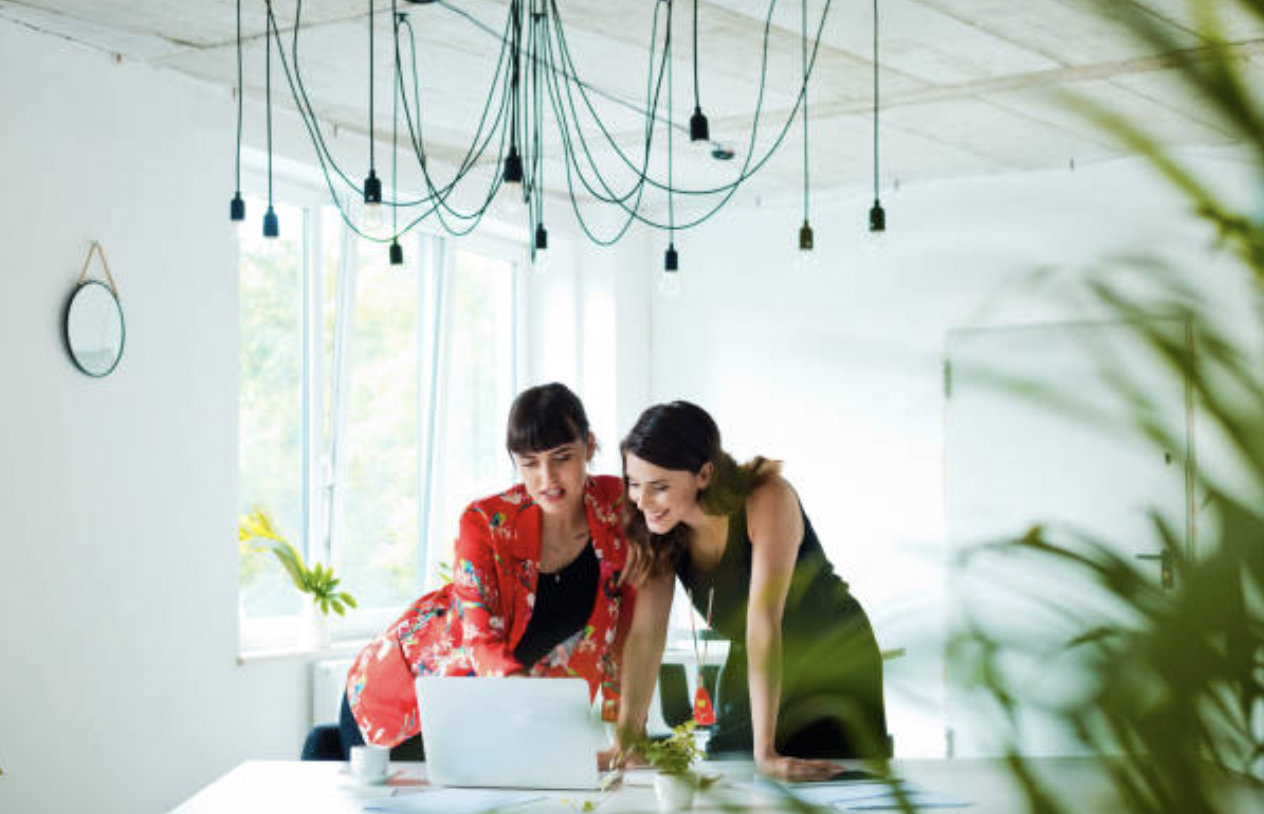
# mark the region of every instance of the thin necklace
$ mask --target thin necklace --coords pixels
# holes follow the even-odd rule
[[[584,554],[582,548],[578,555],[568,563],[559,568],[546,576],[552,576],[555,584],[560,585],[562,581],[562,572]],[[577,541],[584,537],[586,549],[587,541],[591,540],[591,536],[586,525],[582,530],[571,533],[571,539]]]

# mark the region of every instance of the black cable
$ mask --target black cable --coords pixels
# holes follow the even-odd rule
[[[695,108],[700,109],[699,75],[698,64],[698,0],[694,0],[693,5],[693,46],[692,51],[694,90]]]
[[[768,49],[772,18],[776,0],[772,0],[765,18],[761,54],[761,81],[758,89],[754,118],[746,157],[737,178],[727,185],[705,190],[676,189],[677,194],[696,195],[723,195],[711,209],[684,224],[677,224],[676,229],[693,228],[714,216],[732,197],[741,184],[763,167],[781,145],[789,131],[790,126],[795,119],[803,96],[802,89],[773,143],[758,161],[754,161],[754,145],[757,139],[766,84]],[[612,150],[631,166],[631,164],[605,128],[584,91],[584,84],[576,82],[576,87],[593,117],[609,141]],[[808,71],[810,78],[819,51],[820,39],[832,1],[827,0],[818,24]],[[572,185],[570,189],[572,197],[572,209],[589,239],[600,245],[609,245],[615,240],[603,240],[589,230],[581,215]],[[666,224],[624,207],[631,218],[654,228],[666,229]],[[660,189],[665,189],[664,185],[645,175],[644,182]],[[654,113],[651,109],[647,129],[653,126]],[[559,40],[564,47],[564,36],[559,34]],[[619,235],[627,229],[626,223]]]
[[[647,98],[652,98],[651,114],[646,118],[645,166],[637,175],[637,181],[630,193],[637,197],[631,209],[623,204],[626,198],[611,198],[629,215],[610,238],[602,238],[591,229],[583,216],[574,187],[574,172],[579,172],[581,181],[592,194],[596,194],[582,174],[574,149],[567,140],[564,151],[565,165],[567,172],[567,187],[572,210],[581,229],[590,240],[599,245],[608,246],[618,241],[640,217],[637,213],[645,188],[646,172],[650,155],[658,100],[665,72],[665,64],[659,66],[656,83],[653,69],[659,16],[664,0],[656,3],[652,24],[648,62],[650,69],[647,73]],[[565,86],[577,132],[585,157],[593,166],[599,180],[607,191],[613,194],[605,180],[596,170],[596,166],[578,123],[578,112],[574,106],[572,84],[576,87],[600,129],[622,158],[627,162],[603,123],[593,110],[582,83],[568,80]],[[564,140],[568,139],[567,119],[558,108],[560,90],[549,96],[553,101],[556,119],[561,123]],[[565,40],[554,4],[554,21],[559,46],[566,52]],[[561,78],[568,78],[573,75],[566,72],[550,72],[555,90]],[[569,58],[568,54],[562,53],[564,61]]]
[[[320,132],[319,123],[298,71],[298,35],[301,28],[301,0],[297,1],[293,35],[292,56],[295,62],[295,72],[291,74],[284,50],[280,45],[280,33],[274,16],[269,8],[269,25],[277,39],[278,51],[292,95],[299,110],[300,116],[313,142],[328,190],[342,220],[354,233],[364,239],[385,243],[384,239],[362,232],[346,211],[329,175],[330,167],[351,189],[358,190],[357,186],[335,162]],[[405,233],[435,210],[433,205],[430,210],[424,212],[405,227]],[[461,179],[463,173],[457,176],[443,192],[449,192]],[[504,48],[497,64],[497,77],[503,61]],[[445,222],[444,227],[454,234],[465,234],[452,230]],[[412,44],[415,58],[415,40]],[[493,77],[493,87],[497,80]],[[427,203],[423,200],[415,203]],[[442,221],[442,211],[439,215]]]
[[[397,0],[392,0],[392,23],[394,59],[392,105],[392,197],[398,199],[398,107],[399,97],[402,93],[399,54],[399,39],[398,35],[399,23]],[[391,204],[393,242],[398,242],[398,208],[393,200]]]
[[[267,165],[268,185],[268,204],[270,211],[273,205],[273,177],[272,172],[273,164],[272,123],[271,72],[271,49],[272,37],[270,28],[265,28],[265,96],[266,118]],[[271,0],[266,0],[267,16],[272,20],[272,5]]]
[[[544,157],[543,134],[543,101],[541,93],[540,62],[538,55],[542,39],[547,41],[545,13],[541,11],[538,17],[533,15],[532,36],[532,108],[535,119],[533,136],[534,142],[533,181],[531,189],[535,206],[535,222],[539,225],[543,225],[543,173]]]
[[[555,3],[551,1],[553,38],[546,35],[549,25],[541,25],[539,39],[529,58],[541,64],[549,102],[558,121],[571,205],[589,238],[604,245],[583,220],[575,186],[576,179],[597,199],[619,205],[629,216],[614,239],[622,235],[634,220],[656,228],[689,229],[714,216],[730,199],[740,185],[765,165],[782,143],[806,94],[803,89],[769,149],[756,160],[754,147],[758,137],[766,83],[770,26],[776,0],[771,0],[765,22],[761,53],[760,82],[747,153],[737,176],[729,183],[709,189],[677,189],[669,156],[670,183],[664,184],[648,173],[653,131],[658,121],[656,110],[664,76],[660,68],[656,80],[652,69],[647,80],[647,104],[652,106],[649,112],[579,80]],[[424,210],[404,228],[405,232],[433,213],[438,216],[444,229],[456,234],[468,233],[482,217],[500,185],[499,173],[493,173],[486,198],[470,212],[457,212],[447,201],[499,132],[499,164],[503,162],[506,134],[499,125],[508,110],[514,122],[522,111],[515,98],[495,90],[503,86],[494,76],[475,135],[452,180],[439,187],[428,172],[420,123],[419,96],[411,106],[405,92],[398,101],[404,107],[410,140],[426,180],[427,194],[415,201],[396,201],[396,205],[425,206]],[[269,4],[270,23],[293,96],[317,154],[326,183],[344,221],[360,236],[382,241],[362,234],[344,211],[329,174],[331,170],[351,188],[357,188],[336,163],[320,131],[320,127],[298,69],[298,35],[297,12],[293,49],[295,71],[292,77]],[[634,163],[614,139],[593,106],[591,96],[601,96],[646,117],[646,136],[641,161]],[[645,186],[691,196],[722,196],[707,211],[685,223],[674,223],[674,210],[667,225],[640,212]],[[576,93],[612,151],[634,175],[633,185],[624,194],[615,194],[590,151],[576,100]],[[831,2],[825,1],[804,83],[814,67]],[[497,33],[466,12],[439,0],[443,6],[495,37]],[[513,34],[509,29],[499,36],[501,55],[496,65],[498,78]],[[415,35],[408,21],[415,93],[419,93]],[[597,183],[605,190],[605,195],[594,188],[579,160],[586,160]],[[468,221],[470,227],[455,231],[444,215]],[[543,109],[545,93],[541,92],[534,108]],[[497,112],[489,126],[486,118],[494,106]],[[418,116],[415,126],[409,107],[415,108]],[[542,132],[542,116],[537,115],[536,127]],[[675,118],[668,117],[669,134]],[[652,44],[649,63],[654,64]],[[562,115],[568,108],[572,116]]]
[[[873,0],[873,143],[874,165],[874,198],[876,203],[879,198],[879,69],[878,36],[879,25],[878,18],[878,0]]]
[[[664,50],[668,76],[667,123],[668,147],[668,187],[667,191],[669,218],[669,245],[674,245],[675,220],[674,214],[673,177],[673,133],[672,133],[674,98],[672,47],[673,14],[674,4],[672,0],[667,0],[667,20]]]
[[[369,56],[369,126],[370,170],[371,174],[375,168],[374,103],[374,59],[375,55],[374,42],[374,7],[373,0],[368,0]]]
[[[237,0],[236,7],[236,23],[237,37],[236,41],[237,57],[237,104],[238,108],[237,125],[237,134],[235,179],[236,195],[240,196],[241,182],[241,152],[243,120],[243,65],[241,23],[241,0]]]
[[[801,58],[803,82],[802,90],[803,120],[803,175],[804,219],[805,225],[809,220],[809,137],[808,92],[807,37],[807,0],[801,0]]]

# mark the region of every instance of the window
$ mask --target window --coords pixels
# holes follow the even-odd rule
[[[361,606],[342,631],[365,633],[378,629],[424,591],[438,585],[438,566],[449,561],[461,510],[468,502],[511,483],[513,469],[503,447],[504,420],[516,388],[517,250],[493,241],[456,240],[414,233],[405,239],[405,267],[389,267],[383,245],[356,237],[333,207],[277,207],[284,236],[278,240],[242,235],[240,266],[241,359],[240,422],[241,511],[262,505],[306,558],[330,564]],[[268,620],[297,614],[302,600],[271,555],[243,551],[240,573],[245,646],[268,645]],[[262,202],[251,201],[252,212],[266,208]]]

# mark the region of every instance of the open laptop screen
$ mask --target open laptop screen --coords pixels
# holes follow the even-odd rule
[[[429,780],[436,785],[455,786],[560,789],[596,789],[599,785],[597,753],[605,743],[600,717],[590,703],[588,682],[577,678],[499,678],[422,676],[416,680],[416,693]]]

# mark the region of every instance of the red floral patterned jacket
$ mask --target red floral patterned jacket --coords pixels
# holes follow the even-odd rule
[[[533,665],[519,664],[512,655],[532,616],[541,547],[541,511],[521,485],[470,505],[462,515],[455,551],[452,583],[417,600],[398,620],[360,652],[348,674],[347,697],[354,716],[367,742],[392,747],[420,731],[413,679],[420,675],[585,677],[593,697],[601,690],[603,717],[612,721],[617,713],[620,657],[635,604],[635,589],[620,582],[629,550],[619,525],[623,482],[615,476],[588,477],[583,496],[594,547],[600,566],[599,590],[588,624]]]

